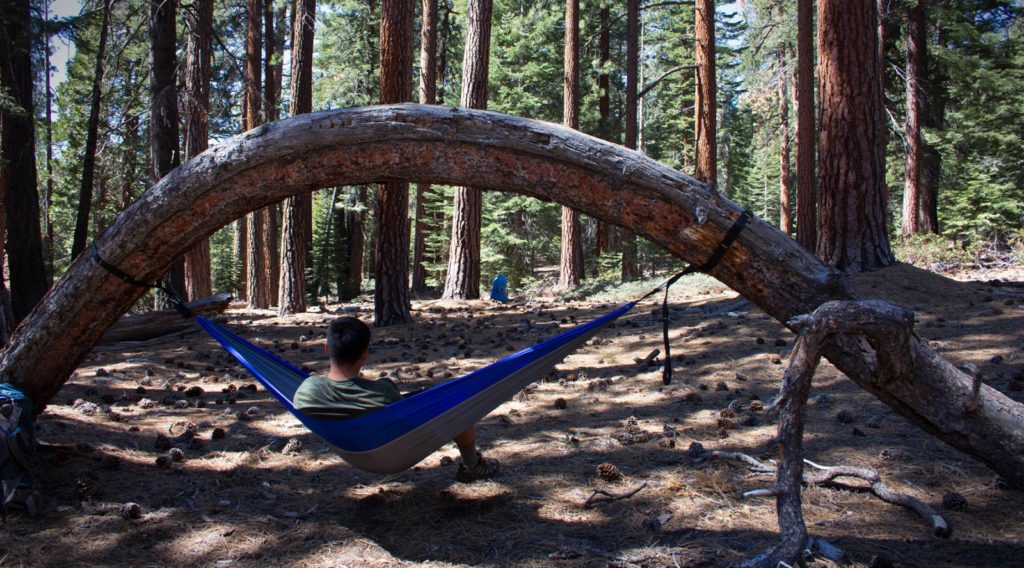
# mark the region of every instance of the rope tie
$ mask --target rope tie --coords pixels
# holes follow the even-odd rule
[[[721,260],[753,216],[749,211],[744,210],[726,233],[722,240],[705,262],[699,265],[690,265],[680,272],[672,276],[665,282],[637,300],[639,302],[655,294],[660,290],[664,289],[664,295],[662,309],[663,339],[665,356],[663,370],[663,384],[670,385],[673,372],[671,358],[669,335],[669,313],[668,304],[670,287],[682,277],[686,275],[698,272],[707,272],[713,269]]]
[[[97,244],[93,241],[92,246],[92,259],[95,263],[120,280],[131,285],[148,289],[157,289],[163,291],[170,299],[175,310],[185,318],[192,318],[194,315],[180,295],[173,289],[158,282],[154,283],[150,283],[135,279],[114,265],[109,263],[100,256]]]

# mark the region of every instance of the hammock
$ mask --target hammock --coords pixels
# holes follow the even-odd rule
[[[102,258],[94,241],[92,248],[92,258],[95,263],[126,283],[145,288],[160,288],[174,300],[174,307],[185,317],[193,317],[239,361],[292,413],[310,430],[330,444],[341,457],[354,466],[374,473],[395,473],[411,467],[477,422],[524,387],[544,376],[551,368],[609,324],[629,311],[639,302],[661,290],[665,292],[662,310],[664,353],[663,382],[669,385],[672,375],[669,330],[668,303],[669,287],[684,275],[699,271],[708,272],[718,263],[753,216],[744,210],[706,261],[700,265],[691,265],[636,301],[628,303],[605,315],[459,378],[405,398],[380,409],[349,419],[320,419],[307,416],[291,404],[295,391],[308,374],[275,355],[260,348],[207,319],[192,313],[175,291],[161,285],[138,281]]]
[[[520,390],[546,375],[551,368],[609,324],[633,308],[637,302],[630,302],[599,318],[509,356],[469,374],[407,397],[380,409],[349,419],[320,419],[308,416],[295,408],[292,402],[295,391],[308,374],[275,355],[254,345],[202,316],[195,316],[198,323],[244,366],[293,414],[311,431],[331,445],[344,460],[357,468],[376,473],[393,473],[407,469],[452,440],[458,434],[481,419]]]

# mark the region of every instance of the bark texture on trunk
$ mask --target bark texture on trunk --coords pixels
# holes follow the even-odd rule
[[[312,224],[312,201],[309,194],[287,198],[282,203],[281,270],[278,303],[280,316],[303,312],[307,310],[305,272],[309,266]],[[315,24],[316,0],[296,0],[292,20],[291,67],[292,71],[290,85],[291,98],[289,112],[292,117],[312,112],[312,65]]]
[[[628,226],[689,263],[703,263],[741,213],[741,207],[685,175],[639,154],[556,125],[479,111],[410,105],[341,109],[295,117],[264,126],[216,146],[165,177],[122,213],[96,243],[103,258],[139,280],[152,280],[199,239],[248,211],[316,187],[355,185],[381,180],[418,180],[453,185],[469,183],[486,190],[511,191],[558,202],[620,226]],[[837,336],[830,339],[824,354],[848,377],[925,430],[986,463],[1016,487],[1024,487],[1024,406],[982,383],[975,394],[974,381],[913,335],[907,345],[914,368],[897,372],[876,357],[873,349],[860,337]],[[16,332],[8,348],[0,356],[0,379],[23,386],[40,407],[50,400],[99,337],[144,291],[120,280],[84,256],[78,259]],[[734,289],[781,322],[812,311],[827,300],[860,299],[843,277],[764,221],[753,220],[710,274]]]
[[[779,87],[780,109],[780,136],[781,140],[780,147],[780,183],[779,208],[780,230],[787,235],[792,235],[792,226],[790,198],[791,193],[790,158],[790,133],[788,95],[788,76],[785,66],[785,57],[780,52],[779,59],[779,67],[780,83]]]
[[[565,23],[563,90],[563,124],[572,129],[578,129],[579,125],[579,0],[566,0]],[[567,207],[562,207],[562,217],[559,285],[563,288],[573,288],[579,285],[583,278],[584,268],[583,247],[579,212]]]
[[[48,289],[40,229],[35,150],[33,75],[31,53],[31,24],[29,0],[10,0],[4,3],[3,35],[0,39],[0,84],[24,112],[12,112],[0,106],[0,156],[4,157],[0,165],[0,180],[5,186],[4,205],[7,221],[7,234],[6,245],[12,310],[15,324],[25,318]]]
[[[448,270],[442,297],[446,299],[475,299],[480,297],[480,233],[482,213],[482,193],[476,187],[456,187],[453,208],[452,231],[449,252]],[[461,94],[460,103],[462,107],[477,109],[487,109],[490,36],[493,1],[489,0],[471,0],[468,4]]]
[[[695,108],[695,141],[696,151],[695,178],[708,183],[714,188],[717,184],[717,128],[715,30],[715,0],[696,0],[695,5],[696,83]]]
[[[610,57],[610,10],[608,6],[601,6],[599,20],[600,24],[599,39],[600,61],[600,72],[597,80],[599,96],[598,102],[599,112],[599,137],[605,140],[614,141],[611,121],[610,94],[610,76],[606,68]],[[595,235],[595,252],[597,257],[610,250],[610,233],[608,224],[597,219]]]
[[[375,325],[382,326],[405,323],[411,320],[409,296],[409,250],[408,183],[385,183],[379,185],[377,199],[377,227],[374,269],[375,285]],[[411,100],[414,41],[415,0],[383,0],[381,9],[380,42],[380,101],[385,104],[403,102]]]
[[[278,106],[279,93],[274,61],[277,37],[274,25],[275,14],[272,0],[264,0],[264,71],[263,75],[264,105],[264,122],[271,122],[281,118]],[[264,278],[267,290],[267,306],[276,305],[279,296],[280,258],[278,252],[280,237],[279,233],[278,204],[272,204],[266,208],[264,230],[260,247],[264,257]]]
[[[814,43],[813,0],[798,0],[797,72],[795,104],[797,119],[796,150],[797,188],[797,241],[812,254],[816,249],[817,241],[817,213],[818,203],[816,187],[816,148],[814,70]]]
[[[185,94],[183,101],[185,131],[184,136],[185,155],[188,160],[208,149],[208,125],[210,80],[211,72],[213,20],[213,0],[195,0],[192,10],[187,11],[186,18],[189,35],[186,50],[185,81]],[[185,255],[185,279],[187,298],[192,299],[204,298],[212,294],[211,264],[209,238],[204,238]]]
[[[248,0],[247,9],[245,88],[245,117],[244,130],[253,130],[263,123],[262,70],[261,66],[263,47],[263,0]],[[244,236],[245,250],[243,270],[245,274],[245,298],[250,307],[259,308],[269,308],[269,290],[265,278],[267,270],[263,238],[266,232],[266,210],[257,210],[250,213],[246,219]]]
[[[894,260],[887,236],[883,150],[881,146],[882,128],[879,119],[882,100],[875,0],[822,0],[819,4],[819,91],[821,98],[820,145],[818,159],[821,200],[817,253],[822,259],[841,270],[852,272],[869,271],[892,264]]]
[[[626,85],[626,99],[624,137],[625,148],[637,150],[638,115],[638,79],[639,57],[639,0],[627,0]],[[632,231],[624,228],[621,233],[622,260],[621,269],[621,280],[626,281],[632,280],[638,277],[636,239]]]
[[[924,214],[933,207],[931,201],[931,189],[926,182],[926,147],[922,134],[923,121],[926,110],[924,83],[927,70],[927,55],[926,0],[917,0],[908,10],[906,73],[906,121],[905,125],[906,157],[905,179],[902,206],[901,237],[934,232],[937,228]]]
[[[87,126],[87,134],[82,162],[82,174],[79,192],[79,198],[71,254],[72,259],[77,257],[86,247],[95,179],[96,155],[102,86],[104,73],[104,60],[111,13],[111,0],[104,0],[103,5],[101,30],[98,43],[94,76],[90,100],[90,111]]]
[[[181,163],[179,140],[179,120],[176,79],[177,63],[176,50],[177,46],[176,25],[177,0],[150,0],[150,17],[149,28],[151,52],[150,91],[150,136],[151,174],[154,181],[161,179]],[[163,285],[181,295],[185,295],[185,271],[183,253],[171,266],[162,279]],[[158,289],[153,307],[159,309],[170,308],[173,301]]]
[[[436,103],[437,81],[437,0],[421,0],[422,18],[420,43],[419,104],[432,105]],[[412,288],[416,291],[425,291],[427,271],[424,265],[426,252],[427,206],[431,187],[427,184],[416,184],[416,192],[412,279]]]

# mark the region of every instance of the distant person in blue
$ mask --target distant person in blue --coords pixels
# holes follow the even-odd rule
[[[502,274],[498,274],[492,282],[492,286],[490,294],[490,299],[497,302],[506,303],[508,302],[508,294],[507,290],[508,280],[506,276]]]

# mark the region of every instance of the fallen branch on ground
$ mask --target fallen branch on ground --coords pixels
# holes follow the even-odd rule
[[[605,503],[617,501],[632,497],[647,486],[647,482],[643,482],[636,487],[625,492],[616,494],[600,489],[594,489],[590,497],[583,503],[582,508],[589,508],[595,505]]]
[[[805,459],[802,463],[820,471],[817,473],[804,473],[802,483],[808,486],[827,486],[847,490],[869,490],[883,501],[905,507],[913,511],[932,527],[934,535],[941,538],[948,538],[951,532],[945,519],[931,507],[912,496],[894,491],[882,482],[880,474],[875,469],[850,466],[824,466]],[[746,463],[754,473],[770,473],[775,471],[774,461],[767,463],[740,452],[712,451],[711,458],[724,459]],[[778,496],[779,492],[773,488],[746,491],[742,494],[742,498],[773,496]],[[839,477],[851,477],[866,481],[871,485],[867,488],[852,486],[835,482]]]

